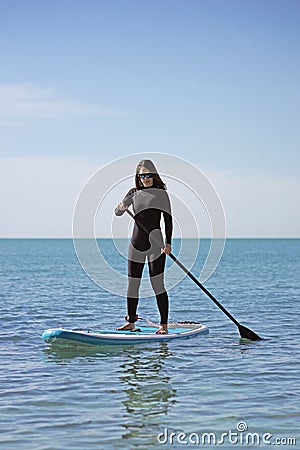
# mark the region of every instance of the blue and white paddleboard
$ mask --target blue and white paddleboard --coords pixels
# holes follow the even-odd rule
[[[198,325],[190,324],[185,325],[179,325],[175,328],[169,328],[168,334],[156,334],[157,327],[139,327],[140,331],[133,332],[126,330],[119,331],[115,330],[101,330],[97,331],[89,330],[80,330],[76,329],[72,330],[63,328],[59,328],[47,329],[42,335],[42,339],[49,344],[80,344],[95,345],[128,344],[133,344],[149,342],[166,342],[181,339],[185,339],[194,337],[200,334],[204,334],[208,333],[208,329],[205,325],[199,324]]]

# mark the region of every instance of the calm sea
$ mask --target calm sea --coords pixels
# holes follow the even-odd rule
[[[209,327],[211,333],[193,339],[166,344],[156,343],[128,346],[114,346],[87,348],[51,349],[40,338],[46,328],[61,326],[96,328],[121,325],[125,311],[125,297],[109,294],[91,281],[78,263],[71,240],[2,240],[0,244],[1,316],[0,359],[0,448],[38,450],[190,448],[270,448],[275,445],[280,448],[296,448],[295,438],[299,449],[299,310],[300,240],[290,239],[228,240],[218,269],[205,285],[236,319],[266,339],[256,342],[241,341],[236,327],[188,277],[169,292],[172,321],[189,320],[200,321]],[[157,322],[155,299],[149,298],[140,301],[140,315]],[[118,263],[126,273],[126,262],[114,252],[112,240],[102,240],[101,244],[111,259],[112,265]],[[197,273],[201,258],[201,254],[194,268]]]

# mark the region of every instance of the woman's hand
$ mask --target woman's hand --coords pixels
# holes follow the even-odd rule
[[[170,255],[171,251],[171,246],[170,244],[166,244],[163,250],[162,249],[163,253],[164,253],[168,255]]]
[[[127,208],[125,204],[121,202],[122,203],[120,203],[117,205],[117,209],[121,211],[125,211]]]

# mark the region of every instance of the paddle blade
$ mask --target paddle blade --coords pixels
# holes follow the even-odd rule
[[[240,334],[241,338],[243,338],[248,339],[253,341],[262,340],[262,338],[254,332],[248,328],[244,326],[239,324],[238,327]]]

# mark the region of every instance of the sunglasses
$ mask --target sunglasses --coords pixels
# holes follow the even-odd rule
[[[153,178],[153,174],[151,173],[147,173],[143,174],[139,174],[139,176],[141,179],[145,179],[145,178],[149,179]]]

